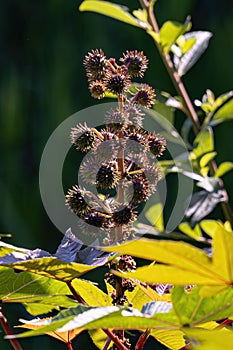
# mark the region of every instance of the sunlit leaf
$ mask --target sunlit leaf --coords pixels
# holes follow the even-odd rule
[[[177,350],[178,350],[185,346],[185,344],[184,335],[182,331],[178,330],[152,330],[149,335],[153,337],[168,348],[170,349]]]
[[[189,236],[197,240],[202,240],[202,233],[200,228],[198,224],[196,224],[194,228],[191,228],[188,222],[184,222],[179,225],[179,229],[184,233]]]
[[[232,120],[233,118],[233,99],[230,99],[230,101],[225,103],[224,105],[217,110],[212,119],[211,124],[216,125],[220,123],[225,121]]]
[[[229,230],[221,223],[217,223],[217,227],[213,236],[213,257],[211,258],[201,250],[183,242],[161,241],[157,241],[145,239],[141,239],[113,247],[106,248],[109,251],[117,251],[123,254],[127,254],[146,259],[157,261],[161,263],[137,268],[136,272],[126,273],[115,273],[126,278],[130,278],[151,283],[168,283],[176,285],[191,285],[195,284],[205,286],[223,286],[223,288],[230,288],[233,283],[233,232]]]
[[[15,273],[13,269],[4,267],[0,267],[0,298],[3,303],[22,303],[30,314],[35,315],[51,312],[54,309],[58,310],[62,307],[70,307],[75,305],[78,303],[66,296],[71,294],[68,287],[64,283],[41,276],[27,272]]]
[[[103,15],[119,20],[119,21],[127,23],[134,26],[141,27],[141,26],[145,27],[145,23],[141,21],[130,14],[127,7],[112,3],[107,1],[95,0],[86,0],[84,1],[83,1],[79,8],[80,11],[87,11],[96,12]]]
[[[55,331],[47,332],[45,333],[48,335],[65,343],[67,343],[71,341],[84,330],[81,329],[76,329],[72,330],[63,332],[59,332]],[[25,323],[25,324],[18,326],[15,327],[20,328],[24,328],[32,330],[36,330],[41,328],[44,326],[40,326],[33,324],[29,324]]]
[[[232,170],[233,168],[233,162],[224,162],[220,164],[216,172],[215,173],[214,177],[218,178],[222,176],[226,173]]]
[[[20,270],[31,272],[40,275],[55,279],[66,282],[73,280],[75,278],[79,277],[85,273],[95,268],[96,266],[87,265],[75,263],[74,262],[70,263],[63,262],[57,259],[52,257],[46,258],[41,258],[30,260],[25,261],[7,265],[6,266]]]
[[[213,133],[211,128],[207,128],[198,134],[194,141],[194,155],[195,153],[196,157],[199,157],[207,153],[215,151],[214,150],[214,146]]]
[[[106,343],[108,339],[107,335],[106,334],[103,330],[99,329],[95,329],[97,330],[89,330],[88,332],[93,342],[98,349],[103,350]],[[109,345],[110,347],[110,344]]]
[[[174,55],[174,64],[177,70],[179,75],[181,76],[187,73],[198,60],[200,57],[205,51],[208,46],[209,41],[212,36],[212,33],[205,31],[195,31],[197,32],[192,32],[184,34],[185,41],[189,42],[189,41],[193,39],[196,41],[190,45],[190,42],[189,44],[191,47],[180,57],[176,55]]]
[[[232,350],[233,338],[233,332],[230,330],[223,329],[219,330],[207,330],[199,328],[188,328],[188,327],[183,329],[184,332],[187,336],[189,340],[192,344],[192,349],[201,350],[218,350],[222,349],[227,350]]]
[[[200,165],[201,167],[205,167],[209,162],[210,161],[217,155],[217,152],[210,152],[206,154],[201,157],[200,161]]]
[[[176,41],[178,37],[184,33],[190,28],[190,24],[183,24],[178,22],[170,21],[166,21],[162,26],[160,30],[159,39],[160,44],[162,48],[165,53],[169,52],[169,51],[171,47]]]
[[[85,301],[88,305],[93,306],[104,306],[111,305],[112,301],[112,299],[109,295],[105,293],[91,282],[92,281],[87,281],[79,279],[75,279],[72,283],[73,287],[75,288],[77,292]]]
[[[165,230],[164,229],[163,214],[163,208],[161,203],[156,203],[158,204],[153,205],[146,211],[145,215],[149,222],[161,231]]]

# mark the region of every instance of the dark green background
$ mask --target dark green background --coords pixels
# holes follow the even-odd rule
[[[38,183],[38,174],[41,155],[48,138],[55,128],[66,118],[77,111],[96,103],[89,95],[88,88],[82,63],[85,53],[94,48],[102,48],[108,57],[120,57],[122,52],[128,49],[143,50],[150,62],[149,68],[144,80],[159,89],[175,93],[165,70],[155,49],[152,39],[142,30],[97,14],[77,12],[81,1],[43,0],[39,1],[19,0],[3,0],[1,4],[0,21],[0,129],[1,133],[0,140],[1,159],[0,168],[0,194],[1,198],[0,223],[0,232],[10,232],[14,236],[8,242],[13,244],[30,248],[39,247],[54,252],[62,236],[49,220],[41,202]],[[233,48],[232,34],[233,30],[232,14],[233,4],[231,0],[178,0],[160,0],[156,6],[156,13],[160,25],[166,20],[184,21],[188,14],[192,16],[193,30],[210,30],[213,34],[208,50],[184,79],[192,99],[200,98],[207,88],[213,89],[216,96],[231,89],[233,76],[232,64]],[[232,160],[232,130],[233,122],[215,127],[215,137],[218,154],[217,162]],[[46,337],[42,337],[38,340],[32,339],[22,341],[25,350],[52,349],[65,349],[65,345],[59,343]],[[14,324],[17,324],[17,318],[22,315],[22,310],[13,311],[13,307],[9,307],[7,313]],[[230,196],[232,191],[232,177],[230,173],[224,177]],[[123,2],[132,9],[138,9],[138,2],[132,0]],[[5,350],[12,349],[6,341],[0,340],[0,348]],[[70,178],[73,179],[74,169],[70,168]],[[85,346],[76,344],[74,349],[81,349]],[[92,345],[86,345],[85,349],[92,349]]]

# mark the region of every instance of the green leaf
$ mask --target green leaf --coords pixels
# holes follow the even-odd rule
[[[127,23],[134,26],[141,27],[145,27],[145,23],[134,17],[128,12],[128,8],[124,6],[120,6],[120,5],[105,1],[95,0],[86,0],[84,1],[83,1],[79,8],[80,11],[90,11],[98,13],[118,20],[122,22]]]
[[[42,258],[34,259],[7,265],[6,266],[17,269],[25,271],[32,272],[36,274],[59,280],[64,282],[68,282],[78,277],[97,267],[95,266],[87,265],[75,263],[74,262],[70,263],[63,262],[56,258],[52,257]]]
[[[172,298],[175,312],[179,320],[182,325],[188,325],[192,327],[214,320],[220,320],[228,317],[232,314],[233,308],[233,289],[228,289],[215,295],[208,297],[203,297],[201,293],[202,287],[197,287],[193,288],[188,294],[183,287],[175,287],[172,293]]]
[[[108,338],[106,334],[103,330],[99,329],[95,329],[97,330],[89,330],[88,332],[93,342],[97,348],[101,350],[105,348],[104,347],[106,343]],[[110,347],[110,344],[109,345]]]
[[[153,337],[168,348],[170,349],[177,350],[178,350],[185,346],[185,344],[184,335],[182,331],[178,330],[152,330],[149,335]]]
[[[221,163],[216,172],[214,175],[215,178],[219,178],[225,174],[226,173],[232,170],[233,168],[233,162],[224,162],[222,163]]]
[[[160,44],[164,52],[164,53],[168,53],[171,47],[176,41],[178,37],[184,33],[190,28],[190,24],[183,24],[178,22],[172,21],[166,21],[162,26],[160,30],[159,39]]]
[[[163,324],[166,328],[166,322],[162,319],[160,321],[160,315],[166,315],[163,313],[159,313],[152,318],[146,316],[137,310],[130,308],[125,308],[117,306],[95,307],[96,308],[80,305],[63,311],[62,311],[56,316],[48,320],[37,320],[39,319],[24,322],[28,324],[38,325],[43,327],[39,329],[11,336],[7,336],[6,339],[15,338],[19,338],[31,336],[41,335],[45,333],[57,330],[59,332],[76,329],[88,329],[86,330],[105,328],[119,328],[119,324],[121,329],[135,329],[160,328]],[[165,303],[159,302],[157,309],[163,311],[163,304],[169,304]]]
[[[213,255],[212,259],[202,251],[186,243],[181,242],[163,241],[158,241],[145,239],[141,239],[113,247],[105,248],[108,251],[116,251],[122,254],[128,254],[145,259],[157,261],[161,263],[139,268],[133,273],[122,273],[114,272],[115,274],[125,278],[130,278],[151,283],[167,283],[177,285],[195,284],[205,286],[218,286],[226,289],[231,287],[233,283],[233,232],[227,227],[218,222],[213,238]]]
[[[228,121],[233,119],[233,99],[229,100],[231,101],[225,103],[222,107],[218,109],[214,115],[212,120],[211,123],[212,125],[216,125],[223,122]]]
[[[15,273],[13,269],[4,267],[0,267],[0,283],[1,287],[0,292],[0,298],[3,303],[22,303],[30,314],[36,315],[49,312],[54,309],[58,310],[62,307],[70,307],[78,303],[67,297],[68,294],[71,294],[68,287],[63,283],[59,281],[55,281],[45,277],[36,275],[28,272]]]
[[[196,224],[194,228],[191,228],[188,222],[184,222],[179,225],[179,228],[182,232],[198,241],[202,240],[202,233],[200,228],[198,224]]]
[[[217,152],[210,152],[201,157],[200,162],[200,164],[201,168],[205,167],[217,154]]]
[[[183,328],[184,333],[185,333],[189,340],[192,344],[192,349],[199,350],[218,350],[222,349],[227,350],[232,350],[233,338],[233,334],[232,330],[223,329],[215,330],[208,330],[200,328]]]
[[[112,303],[112,298],[97,287],[90,281],[87,281],[79,279],[75,279],[72,283],[73,287],[77,290],[78,294],[83,298],[88,305],[93,306],[104,306],[111,305]]]
[[[187,45],[183,51],[183,55],[179,56],[175,54],[174,57],[174,64],[177,70],[179,75],[182,76],[188,72],[198,60],[200,57],[205,51],[208,46],[209,41],[212,36],[212,33],[205,31],[195,31],[197,32],[192,32],[184,34],[184,38],[187,44]],[[190,40],[195,40],[195,42],[191,41],[191,43]]]
[[[214,146],[213,133],[211,128],[209,126],[208,128],[204,130],[198,134],[194,141],[194,155],[195,153],[196,157],[199,157],[207,153],[215,151],[214,150]]]
[[[149,222],[161,231],[165,230],[164,229],[163,214],[163,208],[161,203],[156,203],[158,204],[153,205],[146,211],[145,215]]]

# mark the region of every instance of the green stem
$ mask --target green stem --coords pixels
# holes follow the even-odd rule
[[[0,306],[0,323],[6,335],[14,335],[8,322],[6,318],[3,313],[2,306]],[[22,348],[19,343],[17,339],[15,338],[11,339],[9,339],[9,340],[11,344],[14,349],[15,350],[22,350]]]
[[[201,130],[201,128],[197,114],[195,110],[185,87],[180,77],[176,71],[172,62],[169,53],[165,54],[162,49],[159,43],[157,41],[156,44],[157,48],[171,79],[176,90],[183,100],[185,109],[187,115],[190,119],[192,123],[194,133],[197,135]],[[229,203],[229,199],[228,194],[224,186],[222,179],[219,179],[219,185],[223,195],[224,201],[220,203],[226,220],[230,222],[233,229],[233,213],[231,207]],[[155,33],[159,33],[159,28],[154,13],[154,7],[153,9],[154,2],[150,2],[146,0],[139,0],[145,10],[146,9],[148,16],[148,20],[152,27]],[[213,159],[210,163],[210,170],[213,176],[217,169],[216,163]]]

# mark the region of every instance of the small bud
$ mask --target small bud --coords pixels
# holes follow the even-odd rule
[[[74,128],[72,128],[70,136],[71,136],[71,142],[76,146],[77,150],[79,150],[83,152],[87,152],[91,150],[93,148],[95,148],[100,140],[99,139],[97,130],[91,129],[85,124],[84,125],[80,124],[79,124]]]
[[[114,94],[118,95],[122,93],[130,84],[131,83],[130,76],[127,72],[123,67],[121,67],[115,72],[107,71],[104,81],[106,86],[106,89]]]
[[[71,190],[70,188],[66,196],[66,204],[72,212],[80,217],[83,217],[90,209],[89,205],[87,203],[84,198],[84,196],[85,190],[80,189],[77,185],[74,185]]]

